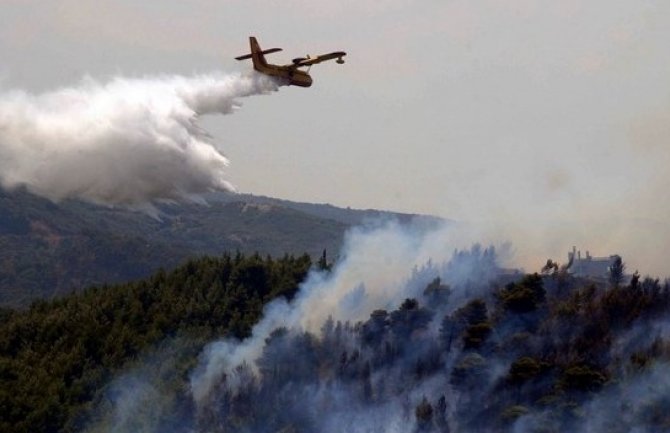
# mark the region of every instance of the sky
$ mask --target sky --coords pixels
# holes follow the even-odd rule
[[[670,3],[664,0],[563,0],[385,0],[293,0],[89,1],[0,0],[0,90],[18,89],[38,93],[76,84],[86,75],[101,80],[116,77],[249,70],[251,62],[236,62],[233,57],[248,52],[248,35],[257,36],[263,48],[282,47],[284,51],[270,56],[282,64],[302,55],[341,50],[348,52],[344,66],[330,62],[312,67],[314,85],[308,89],[283,87],[278,93],[248,98],[233,116],[208,116],[201,121],[231,162],[227,176],[240,192],[343,206],[432,214],[481,225],[483,238],[512,240],[522,256],[562,259],[573,244],[596,255],[620,254],[642,272],[662,272],[670,243],[670,177],[668,173],[670,124]]]

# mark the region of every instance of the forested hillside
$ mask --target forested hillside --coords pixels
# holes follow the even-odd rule
[[[205,258],[189,262],[170,273],[161,271],[149,279],[135,283],[91,289],[53,301],[39,301],[25,311],[1,309],[0,320],[0,432],[21,433],[75,431],[83,429],[93,403],[106,399],[105,387],[119,371],[165,344],[174,350],[169,366],[164,369],[165,380],[176,397],[182,403],[188,399],[184,382],[205,342],[224,336],[245,337],[259,317],[264,304],[277,296],[292,297],[312,264],[309,255],[271,259],[258,256],[226,255],[220,258]]]
[[[192,261],[171,273],[161,272],[143,282],[89,290],[51,302],[39,302],[26,311],[2,311],[0,326],[0,432],[112,431],[127,432],[388,432],[662,432],[670,430],[670,332],[666,324],[670,308],[670,284],[634,274],[626,284],[614,273],[608,283],[575,278],[563,268],[547,268],[543,274],[517,274],[498,268],[493,249],[456,251],[448,264],[429,263],[398,284],[398,292],[412,294],[393,308],[376,308],[360,321],[340,321],[326,317],[318,331],[275,325],[265,320],[252,339],[249,334],[265,303],[278,296],[297,302],[303,294],[296,289],[312,265],[309,256],[275,259],[238,255]],[[324,282],[342,271],[321,260],[312,278]],[[280,319],[298,311],[286,306],[269,314]],[[203,374],[203,366],[223,368],[224,374]],[[206,342],[229,336],[225,342],[206,346]],[[223,348],[226,355],[212,355]]]
[[[392,310],[373,310],[367,320],[357,323],[326,321],[319,333],[307,333],[298,329],[279,328],[272,332],[254,364],[242,363],[214,387],[195,420],[197,431],[276,432],[411,431],[422,432],[663,432],[670,431],[670,388],[667,378],[670,368],[670,341],[666,322],[670,309],[670,285],[634,276],[629,285],[600,285],[574,279],[563,271],[548,275],[530,274],[515,282],[490,286],[485,279],[471,283],[468,289],[474,295],[454,304],[451,298],[460,298],[454,288],[444,284],[437,278],[426,286],[419,299],[409,298]]]
[[[67,201],[57,204],[22,191],[6,192],[0,189],[0,306],[27,306],[31,300],[59,296],[96,284],[109,284],[147,277],[160,268],[171,269],[189,258],[239,251],[249,254],[257,253],[275,255],[307,253],[317,259],[325,248],[333,258],[337,255],[345,231],[352,224],[362,223],[368,218],[381,216],[409,222],[416,216],[385,212],[342,209],[327,205],[311,205],[247,195],[221,194],[207,196],[210,204],[163,204],[156,207],[157,217],[128,209],[102,207],[75,201]]]

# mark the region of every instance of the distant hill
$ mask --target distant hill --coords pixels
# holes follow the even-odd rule
[[[110,208],[74,201],[56,204],[23,191],[8,192],[0,190],[0,306],[25,306],[33,300],[58,296],[89,286],[122,282],[145,277],[161,267],[169,269],[191,257],[236,252],[268,254],[275,256],[306,253],[316,258],[325,248],[331,258],[337,256],[346,228],[377,218],[394,218],[403,222],[436,223],[437,218],[372,210],[344,209],[325,204],[299,203],[251,195],[212,194],[207,197],[208,205],[192,204],[158,205],[159,218],[128,209]]]
[[[296,210],[311,215],[340,222],[349,225],[361,225],[373,221],[377,221],[381,219],[394,219],[404,223],[425,224],[435,224],[443,220],[432,216],[402,213],[372,209],[367,209],[363,210],[337,207],[330,204],[323,204],[296,202],[274,198],[249,194],[214,193],[207,196],[208,202],[225,202],[242,201],[255,204],[280,206]]]

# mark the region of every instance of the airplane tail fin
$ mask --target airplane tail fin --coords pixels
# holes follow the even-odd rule
[[[267,63],[264,55],[267,54],[277,52],[283,50],[280,48],[273,48],[265,50],[261,50],[260,46],[254,36],[249,37],[251,53],[234,58],[237,60],[241,60],[252,59],[254,66],[256,69],[260,66],[264,66],[268,64]]]

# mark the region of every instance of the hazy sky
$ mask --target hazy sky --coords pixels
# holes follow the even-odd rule
[[[101,79],[117,75],[186,74],[219,70],[239,71],[251,68],[250,62],[236,62],[232,58],[248,51],[248,35],[256,35],[263,47],[284,47],[270,58],[282,63],[299,56],[335,50],[347,50],[346,65],[327,63],[312,68],[313,88],[282,88],[279,93],[244,100],[244,107],[233,116],[209,116],[204,122],[230,160],[229,179],[240,191],[297,200],[435,214],[462,220],[500,222],[500,236],[541,238],[547,252],[564,252],[574,243],[597,254],[621,252],[640,257],[646,251],[660,260],[649,269],[656,271],[668,246],[670,129],[670,3],[666,0],[541,0],[361,0],[327,1],[309,0],[68,1],[0,0],[0,87],[39,92],[77,83],[85,74]]]

